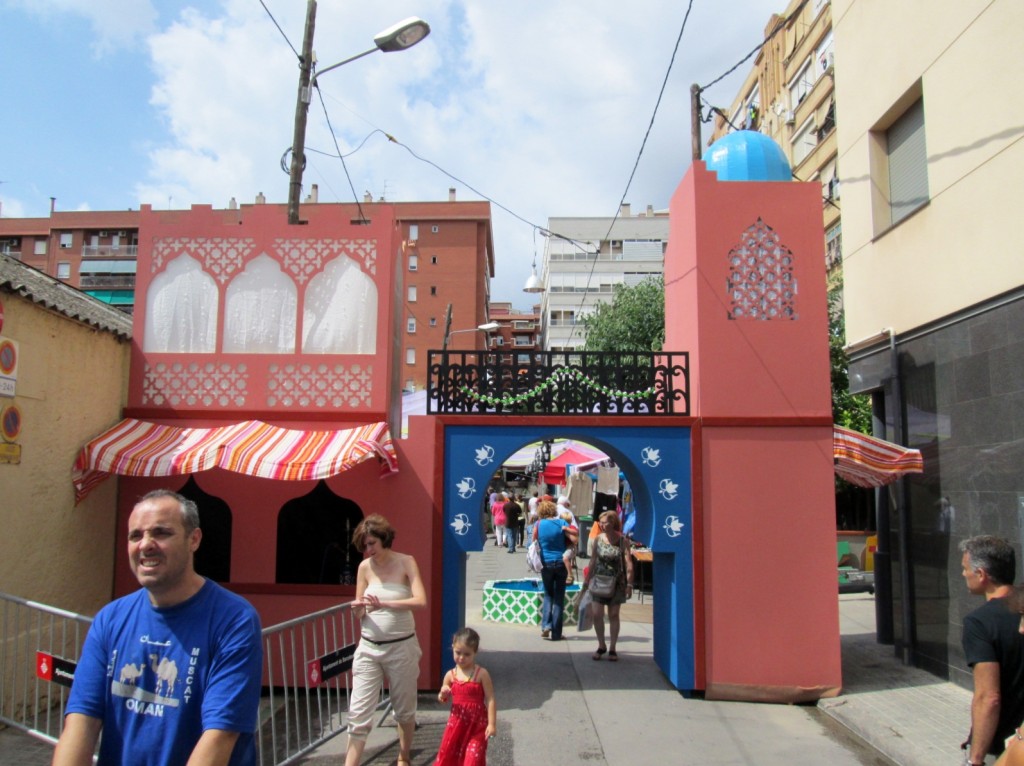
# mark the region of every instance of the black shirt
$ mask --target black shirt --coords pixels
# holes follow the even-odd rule
[[[1024,636],[1019,632],[1020,615],[1010,610],[1003,598],[993,598],[970,613],[964,619],[962,640],[966,661],[969,667],[981,662],[997,662],[999,666],[1001,704],[998,726],[989,750],[993,754],[1003,753],[1004,741],[1024,720]]]

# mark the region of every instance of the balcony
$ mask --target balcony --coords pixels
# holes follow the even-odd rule
[[[689,415],[688,352],[637,353],[532,351],[527,353],[491,351],[429,351],[426,412],[437,414],[685,415]]]
[[[135,284],[135,274],[87,274],[80,274],[79,285],[81,289],[92,288],[134,288]]]
[[[2,249],[0,253],[18,261],[22,260],[21,255],[21,251],[12,249]]]
[[[82,247],[82,257],[129,257],[133,258],[137,257],[138,245],[123,245],[119,246],[107,245],[86,245]]]

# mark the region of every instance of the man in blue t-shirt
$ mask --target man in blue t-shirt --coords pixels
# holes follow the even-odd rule
[[[102,730],[99,764],[121,766],[183,766],[187,763],[250,766],[256,763],[255,739],[262,667],[261,635],[258,615],[248,602],[194,572],[194,554],[202,538],[196,504],[166,489],[148,493],[133,509],[128,524],[128,551],[130,566],[143,589],[110,603],[98,613],[86,638],[67,705],[64,729],[55,752],[53,766],[88,766]]]

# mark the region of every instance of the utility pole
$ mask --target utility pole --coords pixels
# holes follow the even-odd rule
[[[313,44],[316,10],[316,0],[308,0],[303,44],[300,62],[300,79],[296,103],[290,172],[288,207],[288,224],[300,224],[299,209],[303,171],[305,162],[304,148],[309,102],[311,97],[310,86],[313,61]]]
[[[692,160],[701,160],[701,132],[700,101],[701,89],[699,85],[695,83],[690,87],[691,101],[691,129],[692,151]]]

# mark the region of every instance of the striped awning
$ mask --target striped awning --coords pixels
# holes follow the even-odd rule
[[[331,431],[291,430],[254,420],[213,428],[182,428],[128,418],[84,445],[76,460],[72,476],[77,503],[110,474],[153,477],[189,474],[217,468],[263,478],[283,480],[313,480],[331,477],[375,456],[381,462],[383,475],[398,471],[395,451],[387,423],[379,422],[352,429]]]
[[[907,473],[923,473],[923,460],[920,450],[905,447],[838,426],[834,426],[834,441],[833,452],[836,474],[853,484],[863,487],[874,487],[887,485]]]

